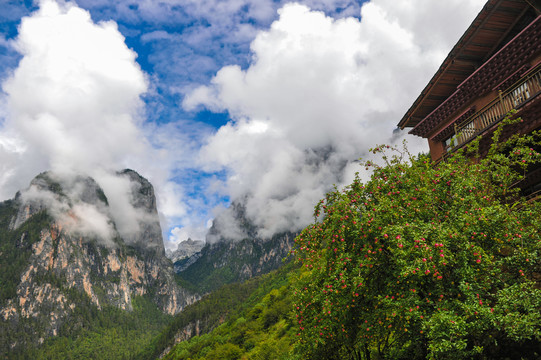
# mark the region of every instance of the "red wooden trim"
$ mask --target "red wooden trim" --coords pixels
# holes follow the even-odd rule
[[[515,72],[517,68],[521,68],[529,57],[541,49],[541,41],[539,41],[539,35],[541,32],[541,14],[478,69],[458,86],[460,87],[435,109],[415,126],[409,133],[415,135],[421,136],[426,138],[429,132],[454,111],[471,99],[473,99],[491,88],[491,84],[497,81],[501,83],[500,77],[504,77],[509,78],[508,72]]]
[[[525,72],[527,72],[532,68],[527,64],[517,70],[498,84],[491,89],[493,90],[497,90],[506,89],[509,87],[519,79],[523,77]]]
[[[450,123],[447,126],[432,137],[431,140],[436,141],[442,141],[446,140],[449,136],[449,135],[453,133],[454,128],[454,124],[455,124],[464,120],[469,117],[475,113],[475,106],[473,106],[468,109],[464,111],[460,114]]]

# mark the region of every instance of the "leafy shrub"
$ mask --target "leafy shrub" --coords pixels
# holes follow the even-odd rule
[[[485,158],[479,159],[476,142],[469,148],[455,154],[447,161],[434,166],[427,156],[412,157],[408,152],[381,146],[372,151],[381,154],[385,167],[366,162],[373,170],[371,179],[364,184],[358,177],[346,189],[332,191],[315,207],[315,224],[306,228],[296,239],[296,262],[303,267],[302,276],[296,281],[294,297],[298,339],[297,350],[303,357],[315,359],[390,359],[536,358],[540,357],[541,313],[541,291],[534,280],[539,278],[541,202],[525,202],[513,185],[522,179],[527,170],[539,162],[537,133],[527,137],[516,137],[504,144],[499,143],[500,128],[494,135],[494,144]]]

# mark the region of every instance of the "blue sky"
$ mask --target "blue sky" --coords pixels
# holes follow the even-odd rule
[[[263,237],[285,230],[298,230],[310,222],[313,205],[334,185],[346,184],[358,170],[355,159],[368,157],[368,149],[379,143],[399,143],[406,137],[413,151],[426,151],[424,141],[394,132],[395,125],[485,2],[481,0],[451,0],[444,3],[431,0],[374,0],[370,1],[326,0],[285,1],[255,0],[146,0],[12,1],[0,0],[0,80],[3,86],[0,101],[0,182],[2,199],[11,198],[17,190],[26,187],[34,175],[45,170],[88,172],[99,178],[98,169],[105,171],[131,166],[154,183],[167,247],[188,237],[203,238],[214,216],[221,216],[231,201],[242,202]],[[234,225],[228,230],[231,237],[240,235]]]

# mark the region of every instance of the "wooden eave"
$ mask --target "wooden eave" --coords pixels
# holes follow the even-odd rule
[[[481,66],[502,44],[511,30],[530,6],[525,0],[489,0],[453,48],[427,85],[397,125],[402,129],[409,127],[414,127],[451,95],[455,92],[458,86]]]

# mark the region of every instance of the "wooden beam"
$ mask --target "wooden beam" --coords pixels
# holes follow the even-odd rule
[[[527,3],[536,11],[537,15],[540,15],[541,13],[541,0],[523,0]]]
[[[505,38],[513,29],[521,18],[522,18],[527,11],[529,7],[525,7],[521,12],[519,16],[517,16],[514,22],[508,27],[506,32],[500,37],[500,41],[494,44],[494,45],[484,58],[483,61],[484,62],[493,54],[496,49],[500,44],[501,40]]]

